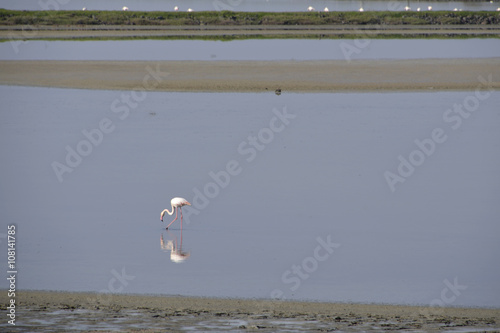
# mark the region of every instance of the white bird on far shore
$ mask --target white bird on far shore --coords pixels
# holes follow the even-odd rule
[[[308,7],[308,11],[313,11],[316,9],[314,7],[310,6]]]
[[[122,11],[127,11],[130,9],[128,7],[124,6],[123,8],[122,6]]]
[[[174,9],[174,11],[178,11],[179,10],[178,6],[175,6]]]

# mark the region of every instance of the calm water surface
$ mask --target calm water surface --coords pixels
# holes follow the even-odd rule
[[[18,285],[19,289],[32,289],[259,298],[410,304],[429,304],[440,300],[450,283],[461,286],[451,305],[500,307],[499,227],[500,167],[500,92],[491,92],[466,119],[448,113],[453,105],[473,100],[474,92],[310,94],[256,94],[172,93],[150,92],[141,96],[125,92],[1,86],[2,111],[0,115],[0,242],[1,253],[6,253],[6,226],[17,225]],[[173,196],[186,197],[193,205],[185,209],[182,229],[177,221],[168,232],[158,216]],[[393,192],[384,174],[403,175],[404,182],[395,182]],[[127,95],[138,103],[127,105]],[[0,288],[8,288],[3,278]]]
[[[177,41],[155,40],[127,41],[50,41],[8,42],[0,43],[0,60],[146,60],[150,61],[159,60],[203,60],[207,61],[228,60],[343,60],[348,58],[352,60],[363,59],[411,59],[434,58],[483,58],[500,56],[500,39],[492,39],[442,40],[438,39],[404,40],[368,40],[356,41],[347,39],[337,40],[279,40],[251,40],[224,42],[216,41]]]

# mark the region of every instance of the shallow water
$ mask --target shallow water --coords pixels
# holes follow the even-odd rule
[[[310,0],[306,1],[300,0],[210,0],[206,1],[194,0],[140,0],[114,0],[110,1],[88,0],[56,0],[52,1],[46,0],[35,1],[27,0],[3,0],[1,6],[6,9],[29,10],[78,10],[85,7],[89,10],[121,10],[123,6],[127,6],[131,11],[173,11],[175,6],[178,6],[180,11],[185,11],[190,8],[196,11],[230,10],[235,11],[260,11],[273,12],[296,11],[306,11],[310,5],[317,10],[323,10],[326,6],[331,11],[357,11],[361,7],[368,11],[403,11],[407,5],[416,11],[418,7],[426,11],[429,5],[434,10],[454,10],[455,8],[465,10],[496,10],[499,5],[497,0],[492,3],[485,1],[466,2],[462,1],[386,1],[374,0],[368,1],[334,0]]]
[[[500,133],[499,91],[476,96],[474,92],[305,94],[175,93],[149,92],[140,96],[125,92],[1,86],[0,149],[3,163],[0,168],[0,251],[5,254],[7,225],[16,224],[18,289],[110,292],[331,301],[464,306],[500,306],[499,257]],[[174,196],[183,196],[194,205],[185,208],[182,232],[178,220],[168,232],[158,216]],[[456,103],[475,110],[466,119],[450,113]],[[404,182],[395,183],[393,193],[384,173],[403,174]],[[399,155],[417,166],[400,166]],[[0,288],[8,288],[4,278]]]
[[[249,40],[225,42],[217,41],[178,41],[156,40],[126,41],[48,41],[10,42],[0,43],[0,60],[142,60],[146,61],[173,60],[199,60],[203,61],[234,60],[326,60],[401,59],[448,58],[479,58],[498,57],[500,53],[500,40],[492,39],[442,40],[438,39],[386,40],[305,40],[301,39],[287,40],[277,39],[275,40]]]

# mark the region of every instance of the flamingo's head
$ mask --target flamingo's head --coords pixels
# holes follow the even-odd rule
[[[163,223],[163,217],[165,213],[165,211],[162,211],[161,216],[161,218],[160,218]]]

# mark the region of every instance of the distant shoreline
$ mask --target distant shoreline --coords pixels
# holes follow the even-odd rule
[[[220,39],[267,38],[471,38],[475,37],[500,38],[500,12],[482,11],[477,12],[467,11],[454,12],[446,11],[418,11],[328,12],[242,12],[220,11],[182,12],[95,11],[19,11],[0,9],[0,40],[61,39],[96,39],[151,38],[178,39],[203,38]]]
[[[36,291],[23,291],[16,292],[16,317],[19,325],[36,331],[49,325],[52,329],[66,329],[75,320],[88,331],[107,325],[108,329],[119,329],[126,332],[131,331],[151,332],[180,329],[200,325],[208,325],[215,327],[233,322],[238,323],[233,329],[257,329],[267,332],[278,332],[281,325],[298,325],[303,329],[317,330],[321,329],[378,331],[382,329],[403,330],[413,329],[425,331],[455,328],[477,330],[488,330],[500,328],[500,309],[432,307],[391,305],[308,302],[237,299],[171,296],[152,296],[112,294]],[[6,309],[8,300],[6,291],[1,291],[1,308]]]
[[[340,60],[318,61],[0,61],[0,84],[9,85],[89,89],[169,91],[204,92],[273,92],[278,89],[284,92],[401,91],[476,90],[476,88],[496,90],[500,90],[500,57],[499,58],[467,59],[356,60],[352,61]],[[492,79],[486,86],[481,82],[485,80]]]
[[[407,11],[402,8],[398,11],[332,11],[328,12],[320,11],[284,12],[243,12],[223,10],[219,11],[195,11],[191,12],[177,11],[122,11],[74,10],[25,11],[0,9],[0,25],[6,26],[17,25],[48,26],[87,26],[110,25],[145,26],[210,26],[221,25],[230,27],[242,25],[255,25],[259,26],[278,25],[285,27],[311,25],[438,25],[488,25],[492,26],[500,24],[500,14],[494,11]]]
[[[309,25],[287,26],[267,25],[263,26],[255,25],[223,26],[225,25],[205,26],[114,26],[0,26],[0,41],[31,40],[109,40],[132,39],[194,39],[217,40],[268,39],[298,38],[305,39],[326,39],[405,38],[500,38],[500,26],[485,26],[479,25],[457,26],[445,25],[441,26],[429,25],[408,26],[400,25],[387,25],[383,26],[371,25]]]

